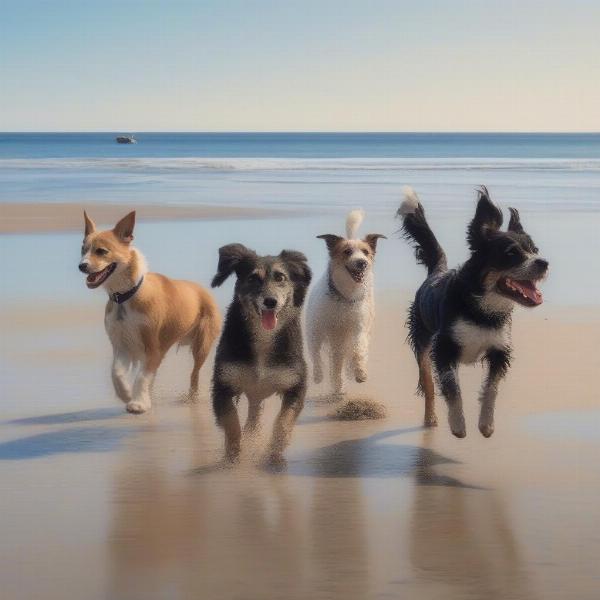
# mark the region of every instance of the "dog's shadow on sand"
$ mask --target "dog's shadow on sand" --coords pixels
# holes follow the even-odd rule
[[[289,475],[331,478],[357,477],[366,478],[392,478],[413,475],[419,485],[433,485],[469,488],[474,486],[469,486],[454,478],[434,473],[431,468],[441,465],[459,463],[455,460],[444,456],[429,448],[418,446],[402,444],[381,443],[382,440],[400,435],[423,431],[423,427],[412,427],[381,432],[368,437],[341,441],[321,448],[316,451],[289,462],[287,471]]]
[[[67,424],[81,422],[106,420],[125,415],[124,408],[121,406],[112,407],[100,408],[69,412],[35,416],[4,421],[2,425],[18,425],[22,426],[35,425],[50,425]]]
[[[78,454],[84,452],[109,452],[116,449],[124,437],[130,433],[132,429],[125,427],[99,427],[77,427],[42,433],[0,443],[0,460],[25,460],[60,454],[71,453]]]
[[[384,439],[425,430],[423,427],[411,427],[381,432],[367,437],[342,441],[303,454],[289,461],[285,467],[275,469],[267,464],[261,462],[258,469],[271,474],[326,478],[371,478],[380,479],[412,476],[418,486],[438,486],[477,489],[483,488],[466,484],[455,478],[435,472],[434,468],[441,465],[458,464],[460,463],[427,447],[403,444],[380,443]],[[215,463],[196,468],[189,473],[193,476],[200,476],[238,468],[221,459]]]
[[[6,441],[0,443],[0,460],[25,460],[60,454],[90,452],[108,452],[117,448],[123,438],[131,432],[131,428],[99,425],[87,427],[83,426],[62,428]],[[126,414],[120,406],[34,416],[3,421],[2,426],[41,426],[66,425],[89,422],[106,421],[112,419],[118,419]]]

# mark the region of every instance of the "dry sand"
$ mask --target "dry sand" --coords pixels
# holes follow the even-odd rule
[[[58,307],[40,315],[26,306],[0,315],[5,416],[0,429],[0,480],[2,484],[2,535],[0,543],[0,577],[3,597],[13,600],[43,597],[49,600],[68,598],[147,600],[169,598],[251,599],[482,598],[596,599],[599,587],[600,503],[599,436],[585,434],[598,425],[600,404],[592,379],[599,371],[600,319],[596,310],[519,310],[514,318],[515,363],[499,394],[495,435],[487,441],[478,433],[476,415],[481,369],[475,366],[461,371],[467,413],[468,437],[459,441],[449,434],[442,402],[438,402],[439,428],[422,430],[422,400],[415,396],[416,366],[404,340],[405,293],[379,294],[368,383],[350,386],[349,397],[370,398],[387,406],[386,419],[354,422],[332,421],[324,387],[311,387],[307,404],[294,433],[285,474],[263,472],[259,460],[278,402],[269,399],[263,437],[246,442],[242,464],[232,469],[221,468],[222,438],[213,421],[208,397],[209,365],[203,369],[201,403],[187,406],[177,400],[185,388],[191,362],[186,352],[171,353],[158,376],[153,413],[139,417],[127,415],[109,388],[109,349],[98,307]]]
[[[11,233],[34,233],[60,231],[79,231],[82,226],[82,211],[86,209],[97,223],[114,223],[129,210],[136,210],[138,219],[142,221],[204,220],[224,220],[254,218],[273,218],[297,213],[297,211],[249,207],[196,205],[184,206],[154,205],[133,205],[125,207],[121,204],[96,203],[92,204],[54,203],[0,203],[0,234]]]

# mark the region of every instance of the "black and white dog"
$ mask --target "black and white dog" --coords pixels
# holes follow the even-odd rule
[[[480,394],[481,409],[478,428],[486,438],[494,432],[494,407],[499,383],[509,368],[511,353],[511,315],[515,303],[528,307],[542,305],[542,295],[536,285],[548,272],[548,262],[539,256],[537,247],[522,227],[517,210],[510,207],[511,216],[507,231],[500,231],[503,219],[501,211],[490,199],[487,188],[480,189],[475,215],[468,227],[467,238],[471,253],[470,258],[458,269],[448,269],[445,254],[427,223],[423,207],[412,188],[405,188],[405,198],[397,213],[403,220],[402,230],[406,238],[414,243],[417,262],[427,267],[428,276],[417,292],[408,317],[409,339],[419,366],[419,389],[425,396],[425,426],[437,426],[434,404],[434,388],[431,369],[433,363],[440,389],[448,405],[450,427],[455,437],[464,438],[466,433],[457,368],[459,363],[470,364],[482,359],[488,370]]]
[[[284,250],[277,256],[259,256],[253,251],[240,244],[230,244],[219,249],[218,271],[212,282],[212,287],[219,286],[234,272],[237,277],[233,300],[228,309],[222,335],[217,349],[214,369],[212,393],[213,408],[218,424],[225,431],[226,457],[234,462],[240,454],[241,429],[236,406],[239,395],[245,394],[248,400],[248,417],[244,430],[250,433],[256,430],[260,423],[263,401],[274,393],[282,396],[282,407],[274,425],[268,460],[275,464],[284,462],[283,453],[289,442],[294,423],[303,406],[306,390],[306,365],[303,354],[303,341],[301,327],[301,310],[311,278],[311,272],[305,256],[300,252]]]

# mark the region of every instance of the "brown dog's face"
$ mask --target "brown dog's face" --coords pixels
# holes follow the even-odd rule
[[[87,275],[86,284],[88,288],[93,289],[105,283],[114,272],[126,266],[130,260],[131,249],[130,245],[133,238],[133,230],[135,223],[135,212],[130,213],[118,222],[112,230],[97,231],[94,223],[84,211],[85,227],[83,244],[81,250],[81,260],[79,264],[79,270]]]
[[[351,240],[330,234],[316,236],[326,241],[333,269],[345,270],[356,283],[362,283],[371,271],[374,262],[377,246],[377,242],[379,238],[386,238],[381,234],[369,234],[362,240]]]

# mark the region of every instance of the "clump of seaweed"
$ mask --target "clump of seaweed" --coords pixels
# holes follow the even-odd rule
[[[359,420],[382,419],[387,416],[387,409],[383,404],[367,398],[358,398],[348,400],[336,408],[334,412],[329,415],[331,419],[342,420]]]

